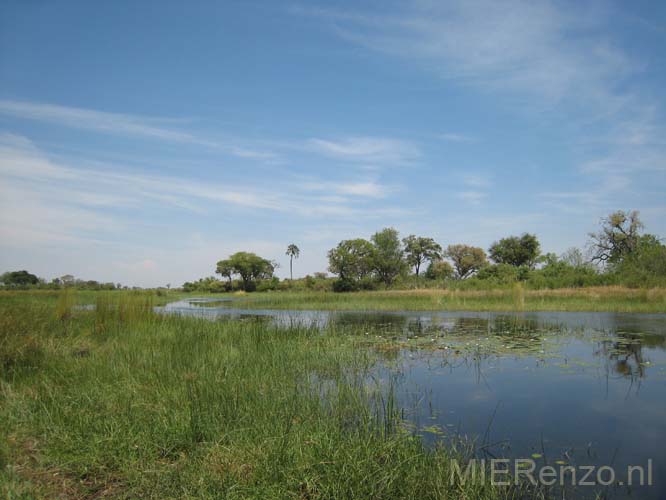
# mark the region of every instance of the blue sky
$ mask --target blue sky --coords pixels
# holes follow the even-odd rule
[[[26,268],[48,279],[68,273],[78,277],[145,286],[175,284],[213,274],[215,262],[238,250],[250,250],[281,263],[280,276],[288,274],[287,244],[295,242],[303,252],[295,265],[295,276],[326,269],[326,251],[343,238],[368,237],[381,227],[394,226],[405,236],[411,233],[435,237],[443,245],[462,242],[487,247],[498,238],[527,231],[537,233],[544,251],[561,252],[572,246],[583,247],[601,217],[616,209],[639,209],[648,231],[666,236],[666,3],[660,2],[505,2],[458,0],[447,2],[147,2],[4,1],[0,7],[0,271]]]

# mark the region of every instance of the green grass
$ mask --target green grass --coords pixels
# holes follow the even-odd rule
[[[367,377],[382,352],[362,345],[353,331],[321,331],[305,328],[277,329],[261,322],[211,322],[199,319],[161,316],[152,312],[153,295],[113,293],[95,295],[96,311],[76,309],[80,296],[34,293],[0,293],[0,491],[9,498],[75,498],[88,497],[341,499],[346,498],[522,498],[528,492],[490,486],[480,482],[450,485],[450,457],[464,458],[470,449],[446,447],[426,448],[418,437],[405,430],[390,386]]]
[[[419,310],[426,311],[449,310],[498,311],[573,311],[666,313],[666,289],[632,289],[621,287],[600,287],[575,289],[527,290],[517,285],[512,288],[504,289],[475,291],[429,289],[423,290],[355,292],[351,293],[316,292],[277,292],[255,293],[237,296],[233,306],[243,308],[334,310],[378,310],[382,311]]]

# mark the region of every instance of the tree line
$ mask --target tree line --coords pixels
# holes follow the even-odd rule
[[[214,272],[223,279],[212,276],[184,284],[182,290],[192,292],[256,291],[302,288],[306,289],[344,291],[431,286],[443,286],[463,288],[486,288],[522,282],[533,288],[579,287],[617,284],[641,287],[666,286],[666,247],[658,236],[644,232],[644,226],[637,211],[616,211],[601,220],[599,231],[589,233],[587,253],[573,247],[560,256],[550,253],[543,254],[537,236],[529,233],[501,238],[490,245],[488,249],[460,243],[443,246],[430,237],[411,235],[401,238],[397,230],[389,227],[376,232],[368,239],[359,238],[344,240],[328,251],[328,271],[336,277],[330,278],[324,271],[297,280],[293,280],[293,262],[300,257],[300,248],[292,242],[286,250],[290,265],[290,279],[281,281],[274,275],[279,263],[247,251],[238,252],[218,262]],[[0,278],[0,288],[55,288],[72,287],[97,290],[121,288],[120,284],[78,280],[69,274],[48,283],[25,270],[4,273]]]
[[[293,281],[293,260],[301,254],[295,243],[288,246],[286,255],[290,257],[290,280],[281,282],[273,275],[277,263],[248,252],[239,252],[217,263],[216,272],[226,279],[224,284],[212,277],[183,285],[187,291],[226,291],[241,289],[246,291],[301,288],[339,291],[370,290],[380,288],[423,286],[453,286],[463,288],[500,286],[522,281],[535,288],[574,287],[619,284],[634,286],[666,286],[666,248],[657,236],[643,233],[644,226],[637,211],[616,211],[601,220],[600,231],[589,233],[587,253],[573,247],[560,256],[550,253],[542,253],[538,236],[528,233],[504,237],[492,243],[487,250],[463,243],[453,244],[444,247],[430,237],[413,235],[401,238],[397,230],[389,227],[376,232],[368,239],[360,238],[344,240],[328,252],[328,271],[336,277],[327,279],[325,272]]]
[[[0,288],[11,289],[25,289],[29,288],[52,289],[73,288],[91,290],[111,290],[125,288],[119,283],[105,282],[101,282],[94,280],[84,280],[76,278],[72,275],[64,275],[48,281],[26,270],[19,270],[3,273],[0,277]]]

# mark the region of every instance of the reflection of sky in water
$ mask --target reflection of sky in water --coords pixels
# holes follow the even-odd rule
[[[389,313],[306,311],[240,310],[221,303],[207,307],[187,302],[178,302],[165,306],[164,311],[213,318],[263,318],[278,326],[300,325],[350,327],[368,338],[368,346],[375,342],[395,342],[401,348],[385,352],[386,362],[377,372],[382,380],[394,379],[400,406],[406,408],[406,416],[429,442],[459,434],[475,438],[479,445],[489,445],[483,453],[506,457],[529,457],[534,453],[544,454],[548,461],[562,460],[572,464],[614,464],[620,480],[628,464],[643,465],[652,457],[655,487],[633,491],[633,498],[666,498],[666,315],[531,312],[527,313],[419,312]],[[613,489],[611,497],[626,497],[626,490]]]

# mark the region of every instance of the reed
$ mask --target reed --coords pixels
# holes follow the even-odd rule
[[[323,336],[319,330],[300,326],[279,329],[261,321],[219,322],[153,314],[149,297],[138,295],[98,295],[95,310],[69,308],[67,332],[61,330],[59,297],[0,295],[0,353],[10,366],[0,376],[0,441],[7,445],[0,449],[0,490],[6,497],[47,498],[59,497],[250,498],[516,498],[521,492],[481,482],[450,485],[450,458],[462,458],[468,451],[441,446],[430,449],[403,426],[392,385],[371,378],[379,353],[363,345],[357,331],[334,330]],[[39,362],[7,345],[7,340],[20,347],[33,342],[41,352]]]
[[[513,311],[576,311],[666,313],[666,289],[661,288],[645,290],[614,286],[573,289],[529,290],[519,283],[510,288],[487,290],[428,289],[396,291],[379,291],[344,293],[322,292],[273,292],[249,294],[236,300],[233,307],[252,309],[366,310],[383,310],[390,311],[413,310],[433,311],[440,310]]]

